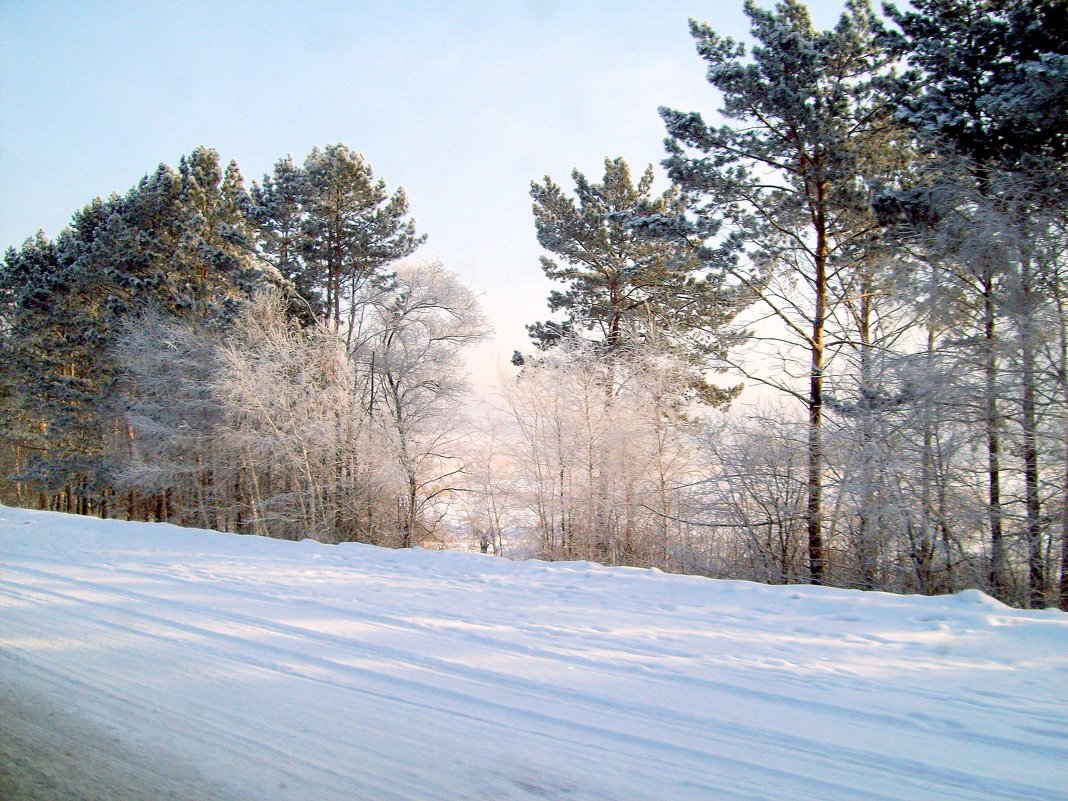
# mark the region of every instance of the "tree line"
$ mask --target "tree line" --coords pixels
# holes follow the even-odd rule
[[[777,406],[701,427],[688,467],[662,483],[676,497],[640,503],[649,531],[674,527],[678,554],[656,550],[671,568],[772,581],[807,581],[873,589],[944,592],[977,585],[1006,601],[1023,605],[1068,604],[1068,468],[1065,287],[1065,159],[1068,147],[1068,4],[1046,1],[919,0],[904,12],[888,4],[885,19],[859,0],[849,3],[833,30],[816,30],[803,3],[786,1],[769,10],[747,1],[753,47],[719,35],[707,24],[691,20],[691,32],[721,103],[720,122],[709,124],[700,113],[663,108],[670,190],[654,197],[650,172],[634,184],[624,161],[609,158],[601,184],[575,172],[573,198],[548,178],[531,186],[539,242],[558,258],[542,260],[544,273],[567,287],[549,297],[558,318],[530,326],[539,354],[517,357],[529,374],[557,371],[560,342],[588,341],[603,371],[603,414],[613,416],[621,378],[651,350],[676,358],[681,389],[714,404],[729,400],[733,389],[708,387],[708,368],[729,365],[779,398]],[[599,559],[616,552],[590,508],[632,509],[625,498],[601,499],[592,476],[612,474],[612,449],[587,476],[575,513],[587,510],[584,539]],[[561,484],[590,457],[576,455],[548,474]],[[654,431],[685,422],[686,408],[668,405]],[[552,462],[549,436],[540,458]]]
[[[363,156],[340,144],[313,150],[301,165],[286,157],[248,191],[234,162],[223,169],[215,152],[202,146],[180,160],[177,170],[163,164],[124,195],[91,202],[53,242],[42,234],[7,252],[0,278],[2,326],[5,501],[66,511],[162,520],[249,533],[408,545],[420,536],[418,525],[458,471],[456,456],[442,444],[454,436],[450,402],[460,390],[458,348],[485,335],[482,315],[472,294],[438,263],[410,263],[391,269],[420,244],[403,190],[388,193]]]
[[[850,0],[833,30],[816,30],[804,5],[788,0],[769,10],[747,1],[751,48],[693,20],[690,29],[721,107],[715,124],[696,112],[665,109],[667,190],[656,193],[652,167],[636,178],[623,158],[608,158],[599,181],[574,171],[572,191],[547,178],[530,186],[543,272],[562,287],[549,296],[550,319],[529,325],[533,350],[514,357],[518,372],[501,386],[500,410],[480,421],[465,418],[460,348],[488,334],[474,297],[439,265],[409,259],[420,243],[403,190],[390,194],[362,156],[339,144],[312,151],[301,165],[288,157],[246,191],[240,172],[205,147],[150,175],[126,194],[88,204],[53,242],[41,235],[7,252],[0,276],[4,498],[8,502],[281,536],[405,546],[446,541],[456,529],[493,553],[594,560],[718,576],[931,593],[978,587],[1017,605],[1068,604],[1068,323],[1065,250],[1068,135],[1068,6],[1059,0],[915,0],[907,11]],[[742,387],[722,384],[726,369],[768,389],[762,406],[726,411]]]

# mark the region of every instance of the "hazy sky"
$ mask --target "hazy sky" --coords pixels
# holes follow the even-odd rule
[[[605,156],[625,156],[637,172],[664,157],[658,105],[711,113],[718,105],[687,30],[690,15],[709,22],[722,33],[743,37],[748,33],[741,2],[546,0],[283,2],[46,2],[42,0],[0,0],[0,248],[18,244],[41,228],[53,237],[91,198],[124,191],[161,162],[172,164],[199,144],[216,148],[224,162],[235,158],[250,183],[288,152],[301,161],[312,147],[340,141],[363,153],[389,187],[405,186],[418,227],[430,237],[416,257],[438,258],[480,296],[498,337],[481,355],[481,367],[528,345],[523,325],[544,318],[549,283],[541,276],[528,192],[530,181],[548,175],[568,187],[573,167],[599,179]],[[817,25],[833,26],[843,3],[824,0],[811,4]]]

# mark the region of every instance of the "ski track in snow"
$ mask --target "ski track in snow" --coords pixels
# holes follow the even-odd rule
[[[218,799],[612,799],[790,799],[849,800],[1067,799],[1068,780],[1068,615],[1052,610],[1027,612],[1010,609],[975,591],[935,599],[806,587],[770,587],[576,563],[512,563],[486,556],[283,542],[152,524],[125,524],[0,507],[0,680],[97,729],[114,733],[126,753],[159,754],[188,770],[200,799],[210,789]]]

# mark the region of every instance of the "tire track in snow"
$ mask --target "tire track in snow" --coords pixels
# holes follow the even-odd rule
[[[463,636],[466,641],[518,657],[543,659],[551,663],[566,661],[573,665],[628,679],[634,669],[643,670],[646,679],[665,685],[682,685],[706,691],[746,697],[759,701],[837,717],[852,724],[861,720],[873,726],[907,727],[942,736],[948,735],[980,744],[1027,753],[1039,752],[1068,761],[1068,748],[1048,747],[1030,740],[1012,739],[966,729],[925,713],[921,715],[868,710],[821,700],[809,700],[784,693],[755,688],[747,684],[707,679],[668,669],[659,663],[667,657],[695,663],[695,655],[681,651],[660,653],[649,650],[620,649],[618,641],[594,634],[593,642],[614,649],[620,657],[655,660],[654,664],[643,663],[620,665],[586,656],[583,650],[569,649],[566,644],[556,648],[527,646],[465,629]],[[441,627],[369,612],[365,609],[340,607],[298,596],[282,598],[287,612],[297,607],[344,617],[347,621],[380,625],[383,630],[441,637]],[[351,640],[311,629],[244,615],[229,614],[225,619],[256,625],[277,633],[344,644]],[[203,588],[205,581],[110,567],[108,573],[118,572],[155,582],[162,587],[181,585]],[[843,682],[824,677],[820,689],[832,689],[846,683],[850,690],[864,689],[886,693],[885,684],[853,678]],[[241,591],[221,583],[212,583],[212,592],[264,605],[262,594]],[[508,627],[507,633],[519,633],[532,638],[561,631],[571,635],[573,630],[539,624],[520,628]],[[922,698],[938,706],[945,702],[945,694],[910,686],[903,696],[908,699]],[[131,599],[159,601],[159,597],[115,588],[109,583],[86,582],[82,585],[98,590],[102,586]],[[1037,725],[1064,724],[1065,715],[1030,709],[1029,714]],[[970,706],[988,713],[995,719],[1007,710],[1005,703],[967,701]],[[464,666],[447,660],[436,660],[421,665],[436,671],[465,671]],[[204,613],[203,607],[168,598],[168,605],[195,613]],[[448,619],[476,626],[480,621],[452,616]],[[469,676],[482,677],[485,671],[468,671]],[[512,682],[511,689],[523,690],[525,685]],[[557,692],[567,694],[566,688],[556,688]],[[604,703],[612,703],[613,699],[603,698]]]
[[[213,620],[220,620],[243,627],[248,631],[298,640],[311,638],[322,644],[328,644],[333,647],[343,644],[351,645],[351,641],[338,642],[338,638],[280,624],[264,625],[259,619],[253,620],[245,616],[204,609],[194,605],[175,606],[175,601],[135,592],[118,590],[111,585],[82,581],[41,571],[24,571],[48,580],[64,582],[97,592],[104,592],[121,599],[167,605]],[[192,626],[160,616],[139,611],[135,613],[144,621],[234,645],[247,642],[243,638],[219,632],[203,626]],[[928,764],[911,764],[898,761],[888,766],[885,762],[880,769],[896,772],[911,771],[913,776],[918,771],[928,779],[952,785],[967,781],[969,777],[944,771],[936,775]],[[758,728],[747,732],[734,727],[724,736],[731,741],[748,738],[754,745],[776,740],[774,732]],[[814,758],[823,745],[814,741],[802,741],[778,737],[779,747]],[[439,673],[452,670],[455,677],[470,681],[474,678],[468,670],[456,675],[456,665],[447,661],[422,659],[416,666]],[[880,757],[869,752],[858,751],[845,754],[860,767],[871,769]],[[411,660],[414,655],[410,652],[373,646],[378,655],[394,660]],[[469,705],[485,706],[485,699],[465,693],[450,693],[445,696],[450,700]],[[418,694],[442,696],[442,688],[424,683],[414,682],[404,686]],[[507,705],[499,705],[496,710],[530,721],[532,711]],[[52,593],[59,596],[101,609],[114,611],[114,607],[103,602],[88,601],[72,594]],[[316,667],[351,673],[352,668],[330,660],[316,660]],[[603,699],[580,694],[570,699],[577,703],[591,704],[603,711],[604,705]],[[291,661],[301,656],[295,651],[271,645],[271,654]],[[645,752],[650,748],[663,748],[664,744],[636,738],[630,741],[638,750]],[[523,682],[519,687],[514,684],[506,687],[509,693],[526,692],[537,700],[535,690],[540,689]],[[587,734],[618,740],[621,733],[594,726]],[[659,709],[628,704],[626,708],[650,718],[656,717]],[[563,723],[573,729],[573,724],[567,724],[558,718],[543,715],[538,718],[540,723],[558,727]],[[763,765],[733,761],[733,767],[747,766],[767,776],[767,768]],[[287,672],[287,668],[275,662],[257,665],[262,669]],[[688,721],[691,725],[708,724],[714,720],[689,716]],[[689,730],[680,734],[687,739],[695,735],[708,736],[708,731]],[[713,759],[707,752],[692,751],[690,757],[701,760]],[[406,696],[384,696],[394,703],[410,703]],[[430,707],[436,712],[455,713],[451,706]],[[848,789],[824,783],[824,789],[833,792]],[[232,659],[225,650],[207,650],[213,654]],[[1006,786],[1007,791],[1027,791],[1028,787]],[[850,797],[862,797],[856,793],[860,788],[850,787]],[[789,778],[795,782],[799,775],[786,773],[783,778]],[[381,678],[378,674],[372,673],[363,678]],[[678,716],[671,716],[671,722],[677,726]],[[131,612],[124,603],[121,610],[125,613]],[[544,732],[531,730],[527,733],[544,735]],[[326,683],[336,687],[336,678]],[[362,686],[353,688],[358,692],[366,691]],[[312,676],[302,675],[305,680],[315,680]],[[133,630],[143,636],[149,636],[143,631]],[[560,688],[551,688],[558,696]],[[262,650],[263,646],[258,644],[255,648]],[[733,691],[739,688],[729,687]]]
[[[708,772],[712,764],[719,764],[729,775],[739,767],[761,777],[765,791],[770,778],[785,779],[784,786],[796,788],[799,779],[814,782],[814,798],[835,797],[888,801],[889,797],[789,772],[776,771],[762,763],[719,755],[579,723],[569,722],[529,709],[521,709],[486,700],[479,697],[410,680],[387,679],[387,684],[399,686],[403,693],[370,690],[366,685],[352,685],[344,680],[345,676],[330,678],[294,671],[278,663],[266,662],[255,658],[238,660],[240,665],[351,691],[391,703],[486,724],[510,733],[524,733],[555,743],[567,742],[578,731],[635,748],[629,757],[648,763],[652,761],[650,751],[667,752],[667,756],[685,756],[695,759],[700,763],[689,784],[720,795],[724,788],[699,782],[697,777]],[[488,709],[514,713],[514,720],[496,721],[458,709],[455,705],[430,704],[411,700],[429,692],[480,710]],[[91,615],[74,612],[84,623],[99,624],[103,631],[119,631],[163,643],[173,642],[169,636],[122,624],[102,623]],[[329,665],[346,674],[358,673],[365,679],[382,683],[383,675],[304,656],[304,662],[318,666]],[[604,753],[606,769],[618,769],[619,749],[585,740],[574,744]],[[174,626],[175,631],[200,634],[241,645],[244,640],[182,623]],[[41,595],[63,597],[103,609],[112,609],[107,605],[52,591]],[[232,652],[198,646],[203,654],[217,658],[233,659]],[[167,620],[138,611],[135,616],[147,622],[170,624]],[[566,737],[560,732],[531,728],[533,721],[565,729]],[[665,770],[678,771],[681,766],[677,759],[661,758]],[[254,650],[269,650],[293,657],[293,652],[259,644]],[[719,744],[732,742],[738,739],[731,731]],[[758,796],[742,795],[738,798],[765,798],[763,789]],[[825,795],[834,790],[846,793],[839,796]],[[199,718],[186,716],[186,721],[196,723]],[[708,732],[702,731],[695,735],[707,737]],[[186,643],[186,647],[197,647],[197,643]],[[123,697],[113,693],[115,700]]]
[[[573,628],[540,624],[505,627],[508,633],[520,633],[528,637],[565,635],[570,639],[579,639],[576,649],[569,649],[566,643],[557,648],[526,646],[472,631],[463,631],[465,639],[519,656],[544,658],[555,661],[562,659],[591,668],[612,669],[622,675],[635,668],[645,671],[649,676],[709,689],[747,695],[759,700],[796,706],[813,711],[836,713],[848,720],[864,719],[876,724],[886,723],[924,728],[932,723],[909,716],[863,709],[819,701],[810,701],[788,694],[756,689],[747,685],[705,679],[670,670],[660,664],[667,659],[680,659],[692,663],[701,658],[690,652],[655,648],[636,649],[631,642],[625,650],[606,632],[588,628],[576,633]],[[341,607],[300,596],[278,596],[288,611],[297,607],[342,616],[347,620],[378,624],[385,628],[412,633],[440,633],[440,626],[413,622],[408,619],[372,613],[361,607]],[[197,579],[108,566],[108,574],[121,573],[154,582],[163,587],[178,585],[202,588],[207,580],[212,582],[212,592],[263,605],[263,593],[241,591],[224,583],[227,579],[213,576]],[[1033,750],[1035,744],[990,737],[978,732],[966,732],[956,728],[928,728],[932,733],[949,734],[1003,747]],[[614,649],[619,656],[653,660],[655,664],[612,665],[585,655],[591,644]],[[885,683],[851,676],[846,683],[827,676],[820,679],[821,689],[832,689],[845,683],[852,689],[886,692]],[[972,708],[997,716],[1009,710],[1019,711],[995,693],[985,693],[982,701],[973,699],[967,702]],[[911,686],[902,695],[910,699],[922,698],[936,704],[945,701],[944,693]],[[109,583],[86,582],[92,588],[109,587],[134,599],[150,598],[159,601],[159,596],[143,596],[133,591],[116,589]],[[332,636],[309,628],[273,623],[278,627],[309,635]],[[480,620],[453,615],[447,620],[487,629]],[[1040,712],[1030,712],[1040,722],[1063,723],[1063,715],[1045,716]],[[780,674],[776,678],[790,680],[801,686],[811,686],[811,677],[796,678]],[[201,607],[185,604],[175,598],[172,605],[194,611],[203,611]],[[707,619],[690,619],[695,629],[708,625]],[[726,616],[751,625],[752,616]],[[64,566],[68,564],[59,560],[36,559]],[[266,624],[261,618],[255,618],[255,623]],[[648,615],[655,623],[655,615]]]

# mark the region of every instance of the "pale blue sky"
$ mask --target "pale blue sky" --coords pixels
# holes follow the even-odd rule
[[[747,31],[741,0],[647,0],[643,2],[598,2],[594,0],[270,2],[43,2],[0,0],[0,248],[18,244],[41,227],[53,237],[91,198],[124,191],[161,162],[173,164],[200,143],[217,149],[224,162],[235,158],[250,183],[288,152],[300,161],[313,146],[341,141],[362,152],[391,188],[402,185],[409,191],[413,216],[430,239],[416,256],[438,258],[479,294],[499,337],[483,354],[486,363],[527,345],[522,325],[544,317],[548,284],[541,276],[528,193],[530,181],[548,174],[567,186],[572,167],[600,178],[603,157],[622,155],[638,170],[663,159],[663,132],[657,105],[710,112],[718,105],[687,31],[690,15],[707,21],[723,33],[744,37]],[[833,26],[843,3],[824,0],[811,4],[817,25]]]

